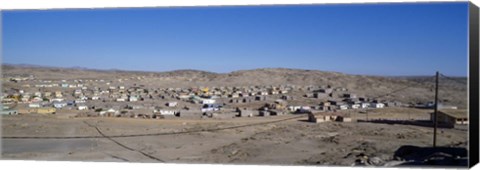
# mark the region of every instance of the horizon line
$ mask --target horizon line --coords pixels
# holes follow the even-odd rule
[[[235,72],[246,71],[258,70],[265,69],[286,69],[293,70],[310,71],[314,71],[334,73],[338,73],[347,75],[362,76],[388,77],[414,77],[431,76],[435,74],[429,75],[424,74],[410,75],[387,75],[365,74],[359,74],[349,73],[338,71],[325,70],[313,69],[291,68],[285,67],[267,67],[248,69],[240,69],[232,71],[226,72],[220,72],[204,70],[183,68],[170,70],[161,71],[147,70],[133,70],[129,69],[107,68],[93,68],[81,66],[70,66],[72,67],[62,66],[41,65],[35,64],[27,64],[21,63],[23,64],[2,63],[1,65],[2,67],[6,65],[10,66],[25,67],[51,68],[68,69],[86,70],[93,71],[107,71],[105,72],[112,71],[132,72],[155,73],[163,73],[179,71],[195,71],[211,73],[216,74],[230,74]],[[451,75],[451,77],[468,78],[468,75],[466,76]]]

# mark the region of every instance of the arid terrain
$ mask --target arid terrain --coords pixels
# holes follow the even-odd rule
[[[334,97],[312,98],[304,97],[306,86],[326,86],[347,89],[342,91],[377,100],[393,101],[403,103],[401,105],[370,109],[337,109],[317,113],[321,114],[343,113],[353,120],[348,122],[329,121],[320,123],[309,122],[308,113],[287,112],[274,116],[260,116],[256,111],[253,115],[242,117],[201,116],[197,117],[170,117],[158,119],[150,119],[124,117],[80,116],[97,112],[90,108],[86,111],[67,106],[56,110],[54,114],[31,114],[3,115],[1,124],[2,140],[2,159],[93,161],[139,162],[196,163],[300,165],[336,165],[349,166],[353,165],[396,166],[413,161],[398,151],[402,146],[432,147],[433,133],[430,118],[431,109],[415,108],[416,105],[433,101],[434,76],[408,77],[389,77],[354,75],[330,72],[276,68],[239,71],[224,74],[190,70],[155,73],[151,72],[109,71],[81,69],[53,68],[11,65],[4,65],[2,69],[2,89],[4,93],[13,89],[24,89],[31,92],[63,89],[59,87],[32,87],[42,81],[98,80],[102,78],[102,82],[91,82],[90,86],[107,88],[112,85],[130,87],[140,85],[151,93],[154,89],[226,86],[281,86],[286,85],[294,87],[287,94],[295,99],[288,101],[289,105],[311,106],[340,98]],[[444,105],[465,109],[467,105],[466,78],[442,78],[439,90],[439,100]],[[452,128],[438,128],[437,146],[441,147],[466,149],[468,144],[466,126],[456,126]],[[255,111],[267,103],[276,101],[281,95],[274,94],[264,101],[254,101],[247,103],[229,103],[230,97],[215,99],[224,103],[223,110],[245,107]],[[184,107],[200,109],[201,105],[168,97],[135,102],[134,105],[153,106],[161,105],[169,101],[178,101],[178,110]],[[95,101],[87,100],[86,105],[107,108],[113,107],[117,101]],[[34,77],[34,80],[27,80],[23,83],[10,81],[5,77]],[[76,88],[71,88],[62,93],[71,95]],[[27,103],[18,102],[15,107],[27,107]],[[141,112],[129,108],[128,113]],[[432,155],[426,155],[420,158],[428,159]],[[28,83],[33,86],[22,86]]]
[[[242,118],[227,120],[151,120],[120,118],[62,118],[43,116],[24,115],[3,117],[2,128],[3,136],[32,137],[40,137],[28,139],[3,139],[2,159],[96,161],[194,163],[260,164],[317,165],[336,165],[351,166],[359,159],[378,158],[382,161],[371,163],[378,166],[394,160],[394,152],[402,146],[409,145],[424,147],[432,145],[433,128],[410,125],[354,122],[348,123],[329,122],[317,124],[306,122],[306,117],[296,118],[284,121],[264,124],[259,123],[292,118],[292,115],[264,118]],[[467,147],[467,132],[463,129],[441,129],[438,138],[438,146]],[[105,138],[94,128],[96,127],[106,136],[120,136],[122,137]],[[238,128],[214,130],[218,128],[236,127],[242,125],[252,125]],[[153,134],[151,135],[128,137],[132,134]],[[51,139],[42,139],[42,137],[60,137]],[[203,131],[188,133],[180,133],[199,130]],[[80,137],[63,139],[61,137]],[[414,116],[422,116],[420,112]]]

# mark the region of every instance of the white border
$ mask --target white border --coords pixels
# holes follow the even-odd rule
[[[93,168],[96,169],[129,170],[136,169],[140,170],[151,169],[164,169],[187,170],[244,170],[248,169],[275,170],[290,170],[295,169],[306,170],[325,169],[348,170],[353,168],[351,167],[320,166],[288,166],[256,165],[233,165],[211,164],[176,164],[154,163],[120,163],[98,162],[93,163],[91,162],[74,162],[52,161],[25,161],[12,160],[8,161],[0,161],[1,167],[7,169],[38,169],[36,168],[53,170],[58,169],[67,170],[84,170]],[[398,168],[356,167],[352,169],[368,170],[389,169],[393,170],[410,169],[413,168]],[[421,170],[438,170],[438,168],[422,167]]]
[[[270,5],[274,4],[278,5],[291,4],[333,4],[356,3],[394,3],[425,2],[453,2],[451,1],[465,2],[465,0],[294,0],[222,0],[187,0],[167,1],[145,0],[0,0],[0,10],[47,9],[73,9],[108,8],[148,7],[165,7],[188,6],[222,6],[257,5]],[[305,166],[271,166],[249,165],[236,165],[184,164],[163,164],[141,163],[103,163],[81,162],[37,161],[14,161],[0,160],[0,167],[7,169],[29,169],[41,167],[47,169],[89,169],[93,167],[95,169],[157,169],[161,168],[172,169],[207,169],[212,170],[219,169],[226,170],[224,169],[243,170],[247,168],[260,169],[273,169],[277,170],[290,169],[307,169],[318,168],[323,169],[327,168],[342,169],[351,169],[348,167]],[[480,6],[480,0],[471,0],[475,5]],[[479,164],[473,169],[480,169]],[[377,168],[361,168],[364,169],[379,169]],[[387,168],[390,169],[400,169],[398,168]]]
[[[468,0],[222,0],[184,0],[168,1],[146,0],[0,0],[0,9],[6,10],[7,9],[56,9],[79,8],[113,8],[136,7],[157,7],[190,6],[214,6],[237,5],[268,5],[275,4],[279,5],[284,4],[328,4],[351,3],[379,3],[384,2],[393,3],[424,2],[451,2],[453,1],[464,2]],[[480,0],[473,0],[473,2],[478,1]]]

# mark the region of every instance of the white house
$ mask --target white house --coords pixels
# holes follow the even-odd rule
[[[180,99],[186,99],[190,98],[190,95],[185,94],[181,94],[177,97]]]
[[[361,108],[364,109],[369,107],[370,105],[370,103],[361,103]]]
[[[256,94],[260,95],[268,95],[268,92],[264,91],[261,91]]]
[[[175,115],[176,111],[172,110],[161,110],[159,111],[161,115]]]
[[[114,115],[112,116],[116,116],[120,114],[120,112],[112,108],[111,108],[106,111],[102,111],[98,114],[101,116],[106,116],[104,115],[108,113]]]
[[[123,102],[127,100],[124,98],[117,98],[116,101],[119,102]]]
[[[133,102],[138,101],[138,98],[134,96],[130,96],[129,99],[129,101]]]
[[[40,103],[30,103],[29,106],[31,108],[37,108],[41,107]]]
[[[86,101],[81,99],[77,99],[76,101],[75,99],[75,103],[85,103]]]
[[[88,107],[85,105],[80,105],[82,106],[78,106],[78,110],[88,110]]]
[[[174,107],[177,106],[177,102],[168,102],[167,101],[166,106],[170,107]]]
[[[109,113],[117,113],[118,111],[112,108],[111,108],[106,111]]]
[[[340,105],[337,107],[341,110],[347,110],[348,109],[348,105],[344,104]]]
[[[288,106],[288,110],[294,112],[301,108],[301,106]]]
[[[371,103],[371,107],[374,108],[384,108],[385,105],[382,103]]]
[[[203,99],[202,102],[202,104],[211,104],[215,103],[215,100],[213,99]]]
[[[67,104],[66,102],[54,102],[53,104],[55,108],[62,108],[68,105]]]
[[[300,106],[300,108],[296,110],[297,112],[304,113],[310,113],[312,109],[310,106]]]
[[[34,96],[42,97],[42,93],[40,92],[36,92],[35,91]]]
[[[305,110],[311,110],[311,107],[309,106],[301,106],[300,109]]]
[[[30,97],[29,96],[27,97],[28,96],[23,96],[21,99],[22,102],[28,102]]]
[[[362,106],[360,104],[356,103],[354,104],[352,104],[351,107],[353,109],[358,109]]]
[[[209,107],[207,108],[203,108],[202,107],[201,112],[208,112],[215,111],[219,110],[219,108]]]
[[[43,99],[39,97],[35,97],[30,101],[35,102],[39,102],[43,101]]]
[[[79,95],[82,94],[82,90],[80,89],[76,89],[74,92],[75,95]]]
[[[201,107],[201,112],[205,112],[216,111],[220,110],[220,106],[215,104],[204,104],[202,108]]]

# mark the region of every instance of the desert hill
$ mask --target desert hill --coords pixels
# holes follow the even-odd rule
[[[122,83],[127,84],[141,84],[151,88],[182,87],[217,86],[288,85],[306,86],[313,85],[329,85],[333,87],[342,87],[348,89],[349,92],[362,96],[371,97],[376,97],[381,96],[381,99],[391,99],[409,103],[424,102],[433,101],[434,95],[434,85],[435,81],[434,76],[412,76],[392,77],[357,75],[353,75],[334,72],[329,72],[314,70],[307,70],[280,68],[266,68],[250,70],[243,70],[226,73],[218,73],[196,70],[177,70],[165,72],[150,72],[134,71],[112,70],[99,70],[80,68],[68,68],[48,67],[25,65],[10,65],[4,64],[2,67],[2,75],[5,77],[21,75],[33,75],[36,79],[49,80],[96,79],[102,79],[110,81],[115,81],[119,79],[123,79]],[[448,79],[442,77],[440,80],[439,92],[440,91],[439,99],[448,104],[455,105],[461,108],[466,107],[467,95],[467,83],[466,78],[458,78]],[[14,84],[4,83],[5,87],[14,86]]]

